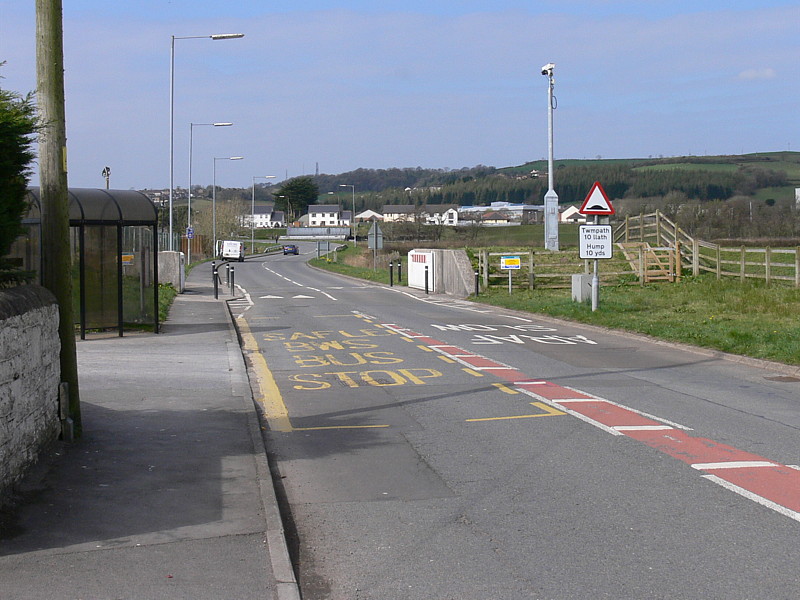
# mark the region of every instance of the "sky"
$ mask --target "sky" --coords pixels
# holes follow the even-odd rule
[[[63,14],[69,186],[104,187],[103,168],[110,167],[112,189],[158,189],[170,187],[170,51],[172,38],[243,32],[241,40],[174,39],[173,183],[177,187],[188,187],[191,133],[192,184],[232,187],[248,187],[270,174],[275,181],[315,172],[336,174],[360,168],[414,167],[452,169],[482,165],[504,167],[547,158],[548,80],[540,74],[542,65],[555,62],[554,158],[559,159],[733,154],[800,149],[800,4],[795,0],[618,1],[610,0],[459,0],[344,0],[340,1],[204,0],[63,0]],[[35,3],[31,0],[0,0],[0,87],[22,93],[35,90]],[[233,122],[231,127],[190,126],[214,122]],[[39,183],[35,169],[30,183]]]

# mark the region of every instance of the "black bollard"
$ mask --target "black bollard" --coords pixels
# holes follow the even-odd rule
[[[230,278],[229,285],[230,283],[230,288],[229,290],[231,295],[235,294],[234,293],[235,281],[235,273],[234,268],[232,265],[230,268]]]
[[[424,286],[425,294],[429,294],[429,268],[426,264],[424,271]]]
[[[398,272],[398,284],[402,286],[402,260],[398,260],[397,264]]]
[[[480,287],[479,272],[475,270],[475,296],[477,297],[479,294]]]
[[[218,284],[219,280],[217,267],[212,263],[212,277],[214,292],[214,298],[218,300]]]
[[[394,269],[394,265],[393,261],[390,261],[389,266],[389,275],[390,287],[393,287],[394,282],[393,279]]]

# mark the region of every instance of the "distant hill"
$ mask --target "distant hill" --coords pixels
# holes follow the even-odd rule
[[[741,196],[774,201],[794,200],[794,187],[800,187],[800,153],[787,151],[725,156],[699,156],[629,159],[567,159],[554,161],[556,191],[562,204],[581,203],[594,182],[600,181],[611,199],[657,198],[672,194],[680,194],[693,201],[725,200]],[[385,204],[417,202],[434,204],[485,205],[498,201],[541,204],[547,188],[547,161],[534,161],[517,166],[501,168],[482,166],[454,170],[413,168],[376,170],[360,169],[338,175],[319,175],[314,178],[322,193],[343,194],[342,184],[355,186],[359,206],[376,209]]]

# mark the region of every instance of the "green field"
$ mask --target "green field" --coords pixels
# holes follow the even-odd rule
[[[658,164],[635,167],[634,171],[668,171],[672,170],[691,171],[733,172],[736,172],[740,167],[736,164],[731,163],[709,164],[687,163],[669,163],[665,164]]]

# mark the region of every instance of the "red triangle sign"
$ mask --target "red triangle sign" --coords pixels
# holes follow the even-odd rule
[[[584,201],[579,211],[580,214],[593,215],[610,215],[615,214],[614,209],[604,190],[599,182],[595,182],[591,190]]]

